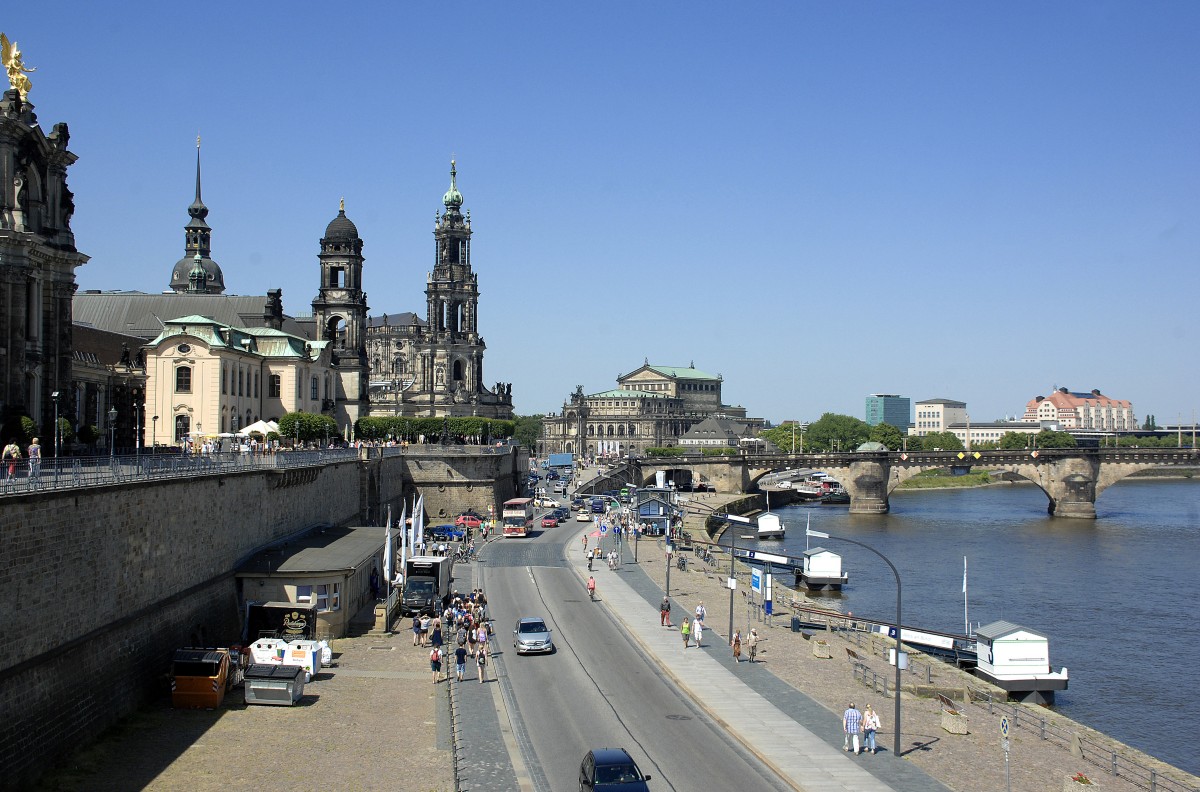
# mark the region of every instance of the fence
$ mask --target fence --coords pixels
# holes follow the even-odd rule
[[[0,497],[25,495],[34,492],[82,488],[143,481],[225,474],[257,469],[284,469],[315,466],[359,459],[359,450],[354,447],[305,451],[283,451],[273,454],[224,453],[193,455],[169,455],[155,454],[45,459],[31,465],[27,459],[18,464],[12,476],[7,476],[7,466],[0,470],[5,476],[0,489]]]
[[[1116,749],[1112,743],[1106,744],[1090,736],[1073,731],[1063,725],[1018,705],[1011,704],[1004,700],[998,700],[987,691],[968,686],[969,702],[991,713],[1009,717],[1010,729],[1022,728],[1036,734],[1040,739],[1050,741],[1070,750],[1092,764],[1104,769],[1109,775],[1122,778],[1139,787],[1154,792],[1200,792],[1200,788],[1180,782],[1145,765]]]

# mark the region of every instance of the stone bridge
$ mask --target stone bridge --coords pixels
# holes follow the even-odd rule
[[[741,455],[729,457],[691,456],[658,459],[644,458],[633,461],[636,470],[631,476],[640,485],[653,485],[657,471],[665,471],[667,479],[681,486],[704,484],[723,492],[750,492],[764,476],[785,470],[809,468],[826,472],[843,484],[851,497],[850,513],[876,514],[889,512],[889,494],[901,483],[925,470],[957,468],[1009,472],[1033,482],[1049,497],[1048,513],[1059,517],[1096,518],[1095,500],[1107,487],[1136,472],[1159,468],[1194,468],[1200,466],[1200,453],[1192,449],[1162,449],[1115,448],[1109,449],[1071,449],[962,451],[862,452],[819,454],[791,454]]]

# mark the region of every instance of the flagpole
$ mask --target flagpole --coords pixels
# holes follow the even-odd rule
[[[965,635],[970,636],[968,610],[967,583],[967,557],[964,555],[963,595],[964,599],[964,613]]]
[[[384,574],[387,584],[387,598],[390,599],[391,590],[392,566],[393,561],[392,554],[392,544],[391,529],[392,525],[391,516],[391,507],[389,503],[387,514],[387,519],[385,531],[385,540],[383,564],[384,566]]]

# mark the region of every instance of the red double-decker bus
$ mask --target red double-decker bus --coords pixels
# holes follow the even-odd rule
[[[534,506],[532,498],[516,498],[507,501],[503,504],[501,518],[504,537],[525,537],[532,528]]]

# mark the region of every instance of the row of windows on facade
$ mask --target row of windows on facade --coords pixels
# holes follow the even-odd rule
[[[331,584],[301,585],[296,585],[296,602],[303,604],[312,604],[315,598],[318,612],[325,612],[336,611],[340,609],[340,582]]]
[[[253,393],[250,392],[249,373],[238,370],[236,394],[228,385],[226,368],[222,366],[221,387],[221,395],[232,395],[258,398],[260,394],[259,383],[259,374],[255,372],[253,380]],[[175,392],[180,393],[192,393],[192,367],[182,366],[175,370]],[[267,396],[277,398],[281,396],[281,375],[273,374],[268,377],[269,391]],[[310,382],[310,397],[313,401],[320,399],[320,377],[312,376]],[[330,398],[331,378],[325,377],[324,399]]]
[[[691,391],[716,391],[716,383],[682,383],[679,387],[680,390]],[[647,391],[668,391],[670,388],[670,383],[635,383],[631,386],[636,389]]]
[[[588,425],[587,430],[587,436],[590,437],[598,436],[603,437],[623,437],[627,435],[632,437],[637,435],[636,426],[630,424],[627,429],[625,425],[612,425],[604,426]],[[673,424],[670,427],[672,433],[678,434],[683,427]],[[658,427],[660,431],[664,431],[666,427]]]

